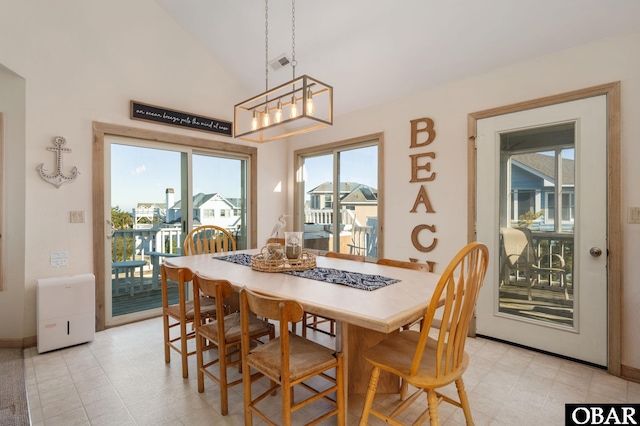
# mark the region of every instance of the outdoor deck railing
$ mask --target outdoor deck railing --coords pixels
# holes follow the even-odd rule
[[[334,218],[333,209],[305,209],[305,224],[326,225],[332,225],[335,223]],[[351,229],[352,227],[356,225],[360,226],[360,224],[352,211],[347,209],[342,209],[339,211],[340,217],[340,223],[343,228]]]
[[[119,230],[115,230],[112,235],[112,261],[144,260],[146,255],[152,252],[165,254],[178,254],[181,252],[180,247],[181,227],[174,228],[136,229]]]

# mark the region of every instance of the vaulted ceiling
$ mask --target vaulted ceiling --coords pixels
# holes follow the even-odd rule
[[[640,29],[640,0],[316,0],[298,0],[295,5],[295,32],[296,76],[306,74],[334,87],[334,112],[336,116],[407,96],[413,92],[480,74],[504,66],[594,41]],[[156,0],[181,26],[208,49],[213,57],[253,95],[265,92],[265,0]],[[284,55],[292,60],[292,3],[287,0],[271,0],[268,5],[268,61]],[[292,79],[292,67],[288,65],[275,71],[269,66],[269,89]]]

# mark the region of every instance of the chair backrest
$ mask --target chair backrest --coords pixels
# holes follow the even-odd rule
[[[356,261],[365,262],[365,256],[361,255],[342,253],[330,251],[326,252],[325,256],[331,258],[337,258]]]
[[[384,258],[380,258],[375,262],[378,264],[409,269],[417,270],[427,272],[432,272],[428,264],[424,263],[403,261]]]
[[[193,272],[188,268],[175,266],[165,263],[161,264],[161,283],[162,303],[163,307],[167,307],[169,303],[168,298],[168,280],[170,280],[178,283],[178,290],[181,315],[183,318],[185,314],[185,304],[186,300],[185,283],[193,280]]]
[[[440,307],[442,312],[441,323],[437,336],[436,345],[435,376],[440,377],[453,371],[459,367],[464,358],[464,349],[470,321],[472,316],[478,293],[483,283],[488,263],[489,254],[486,245],[476,242],[472,242],[459,251],[442,274],[423,320],[425,326],[422,328],[412,363],[411,374],[416,374],[421,362],[431,327],[436,311]]]
[[[232,235],[225,229],[214,225],[203,225],[192,230],[185,239],[183,246],[183,255],[190,255],[223,252],[232,251],[236,251],[236,242]]]
[[[224,310],[225,299],[229,298],[235,293],[230,282],[226,280],[210,279],[202,276],[196,272],[193,277],[193,294],[201,294],[215,299],[216,303],[216,307],[218,326],[218,336],[224,336]],[[201,324],[200,311],[200,298],[194,298],[194,304],[195,324]]]
[[[502,247],[506,262],[512,267],[519,263],[524,264],[528,263],[530,265],[537,264],[537,255],[533,246],[531,230],[528,228],[512,228],[504,227],[500,229],[502,236],[503,247]]]
[[[279,321],[279,326],[282,361],[282,371],[285,372],[289,371],[288,359],[289,349],[289,322],[296,323],[302,320],[304,312],[302,307],[298,302],[269,296],[254,292],[244,287],[240,293],[242,336],[243,354],[245,350],[245,343],[249,342],[248,316],[251,311],[258,316],[268,320],[275,320]],[[250,346],[246,345],[246,351],[248,352]]]

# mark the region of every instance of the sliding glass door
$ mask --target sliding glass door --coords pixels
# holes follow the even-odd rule
[[[244,156],[160,143],[121,138],[109,139],[111,228],[107,254],[111,262],[111,285],[105,292],[107,325],[127,322],[156,314],[161,306],[160,279],[160,265],[167,258],[181,255],[184,236],[193,228],[202,225],[217,225],[229,230],[235,238],[238,249],[247,248],[247,186],[248,158]],[[170,288],[170,301],[177,301],[177,288]]]

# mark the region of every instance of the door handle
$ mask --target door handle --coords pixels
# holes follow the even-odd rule
[[[593,257],[597,257],[601,256],[602,252],[603,251],[599,248],[597,247],[593,247],[590,249],[590,253]]]

